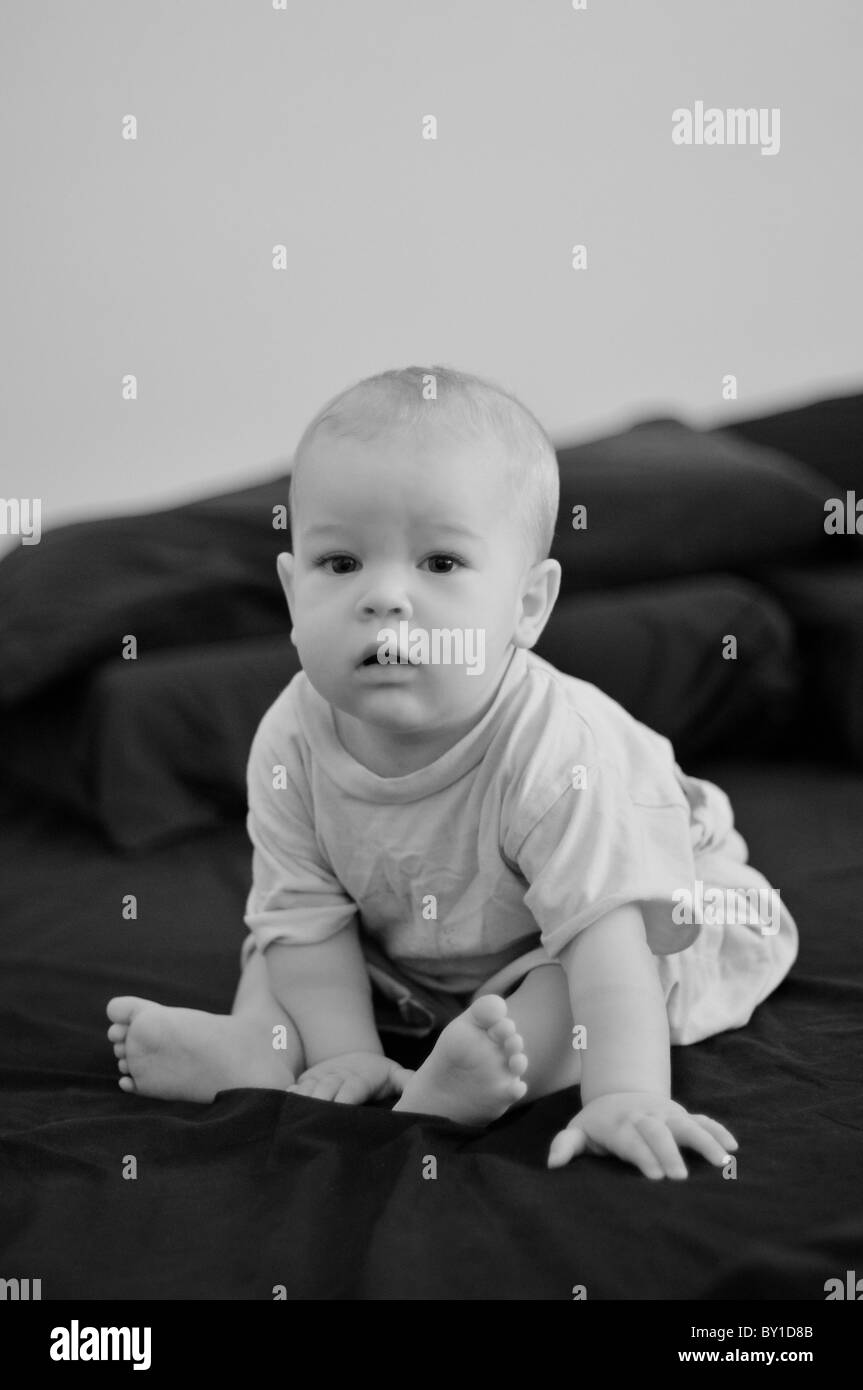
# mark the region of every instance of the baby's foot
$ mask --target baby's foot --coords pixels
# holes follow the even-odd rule
[[[520,1079],[528,1065],[521,1038],[502,998],[496,995],[484,995],[473,1002],[467,1010],[444,1029],[430,1055],[408,1082],[394,1109],[443,1116],[463,1124],[487,1124],[501,1116],[514,1102],[523,1098],[527,1091],[526,1083]]]
[[[224,1016],[185,1008],[167,1007],[139,997],[125,996],[110,999],[106,1011],[112,1022],[107,1035],[113,1045],[121,1075],[119,1086],[127,1092],[169,1100],[211,1102],[219,1090],[240,1087],[286,1088],[296,1080],[286,1060],[286,1051],[272,1048],[272,1032],[268,1027],[229,1015]]]

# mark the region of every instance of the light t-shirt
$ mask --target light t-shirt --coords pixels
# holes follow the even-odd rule
[[[331,707],[300,670],[264,715],[253,742],[248,765],[248,831],[253,847],[252,883],[244,920],[261,951],[274,942],[308,944],[325,940],[356,920],[391,961],[423,985],[456,993],[472,990],[513,959],[540,944],[554,957],[574,936],[615,907],[634,901],[642,907],[649,946],[658,956],[683,950],[695,939],[700,927],[673,922],[674,893],[693,892],[698,852],[715,849],[734,826],[729,799],[714,784],[682,774],[668,740],[643,725],[595,686],[560,671],[531,651],[515,648],[493,704],[469,733],[429,766],[399,777],[382,778],[351,757],[338,737]]]

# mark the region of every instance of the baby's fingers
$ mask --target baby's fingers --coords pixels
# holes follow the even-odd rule
[[[682,1174],[671,1170],[676,1166],[671,1150],[676,1156],[678,1164],[683,1162],[670,1135],[665,1129],[671,1148],[660,1138],[658,1128],[655,1133],[651,1130],[649,1144],[634,1122],[628,1122],[616,1130],[608,1148],[619,1157],[634,1164],[650,1179],[662,1179],[666,1173],[665,1163],[669,1165],[669,1176],[686,1176],[685,1166]],[[648,1116],[638,1123],[643,1125]],[[657,1148],[662,1156],[661,1160],[657,1153]]]
[[[724,1157],[738,1149],[739,1145],[737,1140],[727,1128],[706,1115],[693,1115],[689,1117],[697,1122],[704,1129],[717,1140],[724,1150]]]
[[[676,1138],[679,1143],[695,1150],[711,1163],[720,1166],[727,1162],[730,1152],[738,1147],[736,1141],[725,1128],[711,1121],[704,1122],[707,1117],[697,1116],[687,1116],[671,1123]],[[724,1137],[721,1141],[717,1135],[717,1131]]]
[[[361,1105],[368,1097],[370,1089],[368,1083],[359,1077],[352,1076],[340,1080],[340,1083],[331,1098],[338,1103]]]
[[[645,1142],[659,1165],[659,1172],[646,1173],[649,1178],[685,1178],[689,1176],[681,1153],[674,1141],[674,1137],[665,1120],[656,1115],[641,1115],[633,1122],[640,1138]],[[642,1172],[646,1171],[642,1166]]]
[[[564,1167],[573,1157],[585,1151],[587,1144],[587,1137],[584,1131],[578,1127],[570,1124],[567,1128],[559,1132],[554,1138],[550,1147],[547,1163],[548,1168]]]
[[[313,1098],[325,1100],[333,1100],[344,1079],[340,1076],[328,1076],[326,1077],[309,1077],[288,1088],[288,1093],[300,1094]]]

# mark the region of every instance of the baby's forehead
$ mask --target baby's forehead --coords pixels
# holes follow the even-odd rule
[[[348,502],[348,495],[364,494],[375,474],[392,476],[403,471],[415,496],[416,510],[431,507],[446,514],[470,511],[492,532],[501,506],[511,507],[513,488],[513,466],[511,452],[495,434],[439,426],[408,435],[402,430],[380,430],[371,435],[321,428],[309,441],[304,455],[294,461],[294,487],[315,510],[329,502]],[[304,485],[314,477],[321,486],[295,488],[301,473]]]

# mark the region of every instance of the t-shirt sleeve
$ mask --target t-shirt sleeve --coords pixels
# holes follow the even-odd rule
[[[251,888],[247,900],[244,920],[261,952],[275,942],[306,945],[324,941],[351,923],[357,914],[357,905],[343,889],[321,851],[316,838],[311,811],[311,796],[300,767],[286,767],[264,725],[260,726],[253,742],[247,770],[248,802],[247,830],[253,847]]]
[[[524,839],[514,858],[528,884],[523,901],[537,922],[545,950],[554,957],[582,930],[615,908],[632,902],[642,907],[648,943],[654,954],[673,954],[688,947],[698,934],[698,926],[679,921],[680,911],[673,916],[682,892],[694,892],[695,869],[687,803],[681,792],[671,791],[668,800],[644,805],[632,799],[614,766],[601,762],[586,768],[582,786],[570,786],[561,793]]]

